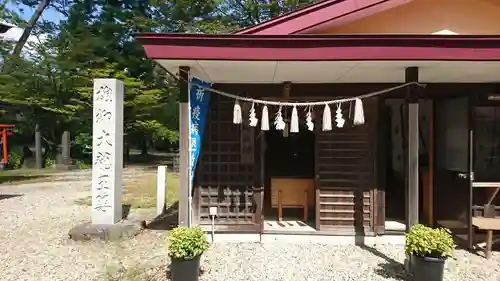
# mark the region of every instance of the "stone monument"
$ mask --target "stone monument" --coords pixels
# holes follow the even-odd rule
[[[94,84],[93,109],[93,137],[92,160],[92,224],[113,224],[122,219],[122,188],[123,182],[122,178],[123,164],[123,96],[124,87],[121,81],[114,79],[95,79]]]
[[[76,166],[72,164],[71,153],[71,141],[70,132],[68,131],[64,131],[62,135],[61,142],[57,156],[56,163],[56,169],[65,170],[71,170],[76,168]]]
[[[122,177],[123,167],[123,111],[124,87],[121,81],[114,79],[94,79],[93,111],[92,186],[92,223],[85,223],[77,226],[69,231],[69,236],[75,240],[87,240],[94,237],[105,240],[111,240],[134,236],[141,228],[136,224],[118,223],[122,218],[122,189],[123,181]]]

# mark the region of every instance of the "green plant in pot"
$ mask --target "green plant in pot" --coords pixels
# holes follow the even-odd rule
[[[445,228],[432,228],[417,224],[412,227],[406,235],[405,244],[405,252],[407,256],[411,256],[411,270],[415,281],[442,281],[443,279],[445,262],[447,258],[451,257],[452,253],[455,248],[455,244],[450,231]]]
[[[176,227],[169,232],[167,239],[167,245],[168,255],[170,256],[171,260],[170,272],[172,281],[197,281],[199,276],[201,255],[209,248],[209,244],[207,240],[204,231],[198,227],[187,228],[189,227]]]

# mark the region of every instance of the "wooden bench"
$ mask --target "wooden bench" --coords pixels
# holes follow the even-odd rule
[[[500,231],[500,217],[493,218],[477,217],[473,217],[472,220],[472,225],[478,228],[479,229],[487,231],[486,245],[484,249],[486,259],[490,259],[491,258],[491,254],[493,241],[493,231]]]
[[[303,219],[306,223],[308,219],[308,209],[315,205],[314,188],[314,179],[283,178],[271,178],[271,202],[273,207],[278,209],[278,221],[282,221],[283,217],[283,208],[303,208]]]

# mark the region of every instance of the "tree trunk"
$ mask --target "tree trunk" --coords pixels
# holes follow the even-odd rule
[[[27,26],[25,27],[21,36],[15,47],[13,54],[15,56],[19,56],[29,37],[35,25],[43,13],[44,11],[48,6],[51,0],[42,0],[38,5],[34,13],[28,22]]]
[[[143,138],[141,142],[141,155],[146,156],[144,155],[148,155],[148,140],[145,138]]]
[[[124,156],[123,167],[125,168],[128,164],[130,161],[130,148],[129,143],[130,142],[126,141],[124,143]]]

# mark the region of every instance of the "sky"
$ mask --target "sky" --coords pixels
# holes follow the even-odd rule
[[[58,22],[63,19],[63,16],[53,9],[46,9],[42,15],[42,18],[53,22]],[[34,9],[31,9],[23,5],[19,6],[18,6],[11,4],[7,4],[7,8],[13,10],[18,9],[18,10],[22,9],[21,17],[26,20],[30,18],[34,11]],[[24,29],[16,27],[12,27],[6,34],[6,37],[11,38],[15,40],[18,40],[21,35]],[[30,38],[29,40],[35,40],[34,38]]]

